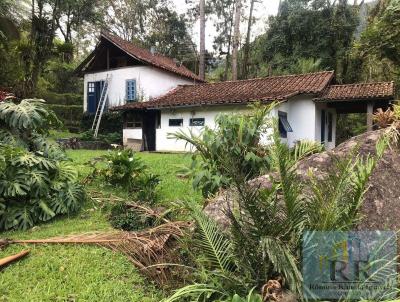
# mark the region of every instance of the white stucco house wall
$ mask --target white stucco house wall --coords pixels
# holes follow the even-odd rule
[[[159,54],[154,51],[141,48],[118,37],[107,32],[102,32],[96,47],[82,63],[78,67],[76,71],[83,77],[84,87],[83,109],[85,113],[95,114],[99,104],[105,83],[108,82],[107,92],[106,111],[111,108],[134,102],[145,102],[161,96],[180,85],[191,85],[204,82],[198,76],[193,73],[183,65],[175,60]],[[134,127],[128,131],[131,139],[142,140],[142,132],[141,127]]]
[[[199,134],[205,126],[214,128],[216,115],[226,113],[233,113],[246,114],[249,110],[248,105],[255,102],[267,104],[275,101],[279,102],[271,114],[278,120],[281,137],[291,147],[301,140],[307,140],[321,142],[328,150],[336,146],[336,129],[338,113],[350,112],[363,112],[372,114],[375,107],[388,107],[394,95],[394,87],[392,82],[380,83],[368,83],[344,85],[331,85],[335,74],[331,71],[314,73],[212,83],[202,83],[194,85],[181,85],[164,95],[147,102],[132,103],[114,108],[124,111],[126,120],[134,124],[136,119],[146,120],[147,115],[157,114],[158,118],[153,129],[154,135],[154,151],[191,151],[191,147],[180,141],[168,137],[169,133],[180,131],[192,131]],[[124,128],[124,142],[127,146],[130,138],[135,136],[135,129]],[[372,120],[368,118],[370,127],[372,127]],[[143,141],[147,139],[144,134]]]
[[[199,135],[205,126],[213,128],[218,114],[235,112],[241,114],[248,112],[248,105],[255,102],[266,104],[273,102],[279,102],[271,114],[278,120],[281,137],[290,146],[301,140],[308,140],[320,142],[328,149],[335,148],[337,115],[341,113],[360,112],[369,113],[368,124],[372,128],[371,114],[376,107],[388,107],[394,95],[394,82],[369,83],[342,85],[334,85],[334,71],[327,71],[296,75],[292,75],[213,83],[206,83],[185,67],[172,59],[138,47],[120,38],[108,33],[102,33],[96,48],[78,68],[84,79],[84,112],[96,113],[100,96],[104,83],[108,80],[108,90],[107,109],[122,111],[124,117],[121,121],[124,145],[138,150],[153,151],[191,151],[193,147],[169,137],[170,133],[191,130]]]

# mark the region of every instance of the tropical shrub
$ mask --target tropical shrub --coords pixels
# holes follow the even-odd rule
[[[304,230],[349,230],[357,223],[368,180],[377,162],[382,156],[388,144],[387,138],[383,137],[376,145],[376,156],[360,157],[356,154],[351,154],[348,158],[337,161],[327,178],[317,180],[312,174],[310,183],[301,181],[296,171],[299,160],[315,151],[315,145],[307,143],[300,143],[293,149],[282,143],[275,123],[271,144],[267,148],[269,166],[272,172],[269,186],[264,189],[259,189],[248,183],[247,175],[242,169],[242,163],[239,158],[234,162],[233,156],[227,155],[220,158],[227,168],[225,172],[230,179],[235,193],[232,205],[225,212],[231,226],[225,232],[194,203],[188,202],[186,206],[197,225],[191,246],[194,251],[197,262],[196,273],[197,283],[186,286],[176,291],[167,301],[177,301],[185,297],[200,301],[225,301],[236,294],[242,296],[252,287],[260,288],[270,280],[282,279],[286,288],[301,298],[302,288],[302,275],[299,267],[301,252],[301,241]]]
[[[122,144],[122,132],[115,132],[102,134],[98,134],[97,138],[94,138],[94,133],[91,129],[80,134],[79,139],[83,141],[93,141],[95,140],[104,142],[108,144]]]
[[[136,231],[140,230],[154,226],[156,218],[148,215],[145,215],[139,211],[131,207],[124,202],[119,202],[112,207],[111,212],[109,216],[109,220],[111,224],[114,228],[129,231]]]
[[[47,221],[58,215],[76,212],[80,207],[85,198],[84,188],[77,182],[77,172],[69,162],[65,154],[58,145],[47,140],[48,130],[60,123],[52,112],[46,109],[45,102],[41,100],[32,99],[19,102],[7,101],[0,104],[0,230],[19,229],[27,229],[42,221]]]
[[[198,135],[191,131],[187,132],[181,131],[171,134],[170,137],[182,140],[194,146],[196,150],[192,158],[192,163],[190,169],[185,171],[193,178],[193,186],[202,190],[203,196],[207,197],[217,192],[220,187],[229,187],[232,181],[226,170],[230,164],[229,161],[239,162],[241,171],[245,174],[247,179],[250,179],[269,169],[268,155],[266,156],[266,149],[259,143],[262,136],[266,136],[269,130],[272,126],[269,116],[275,105],[265,106],[262,107],[257,105],[247,114],[222,114],[218,116],[215,121],[215,130],[206,126],[202,132]]]
[[[129,149],[123,150],[112,150],[102,157],[102,161],[104,161],[107,167],[99,168],[96,172],[110,185],[121,188],[127,192],[133,194],[134,199],[152,204],[156,201],[157,197],[156,188],[160,181],[158,176],[149,172],[147,167],[140,158],[136,156],[133,150]]]

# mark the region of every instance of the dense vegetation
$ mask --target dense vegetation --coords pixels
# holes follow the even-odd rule
[[[13,264],[3,269],[0,275],[0,300],[11,301],[47,301],[68,300],[109,302],[107,301],[158,302],[162,299],[162,293],[134,267],[124,255],[94,246],[36,245],[28,247],[31,251],[30,256],[22,261]],[[113,201],[111,196],[117,196],[122,199],[129,200],[129,194],[111,186],[106,186],[101,182],[93,182],[85,187],[88,192],[88,200],[77,215],[70,215],[57,218],[49,223],[43,224],[29,231],[11,231],[2,233],[0,238],[31,239],[37,239],[96,231],[97,232],[113,230],[108,219],[110,213],[109,209]],[[149,172],[160,175],[161,181],[159,187],[159,203],[167,205],[178,199],[182,199],[186,196],[192,196],[200,201],[202,195],[192,190],[190,183],[186,180],[175,177],[178,169],[175,163],[190,164],[190,157],[182,154],[157,154],[141,153],[136,155],[149,167]],[[87,164],[90,160],[106,155],[108,151],[98,150],[67,150],[67,156],[72,160],[71,164],[78,170],[81,181],[93,170]],[[26,248],[19,245],[11,246],[0,250],[0,258],[6,257],[12,254],[17,253]],[[41,282],[32,282],[32,277]]]
[[[54,219],[53,224],[43,224],[29,232],[7,232],[4,236],[37,238],[79,232],[118,229],[137,231],[160,222],[132,209],[134,204],[159,211],[161,218],[194,220],[194,230],[179,244],[177,262],[171,269],[180,282],[169,284],[179,289],[166,300],[197,299],[204,301],[260,302],[264,297],[258,294],[268,280],[281,280],[285,290],[301,297],[300,244],[303,230],[346,230],[355,226],[368,179],[387,145],[386,139],[377,144],[377,157],[360,158],[356,155],[336,163],[329,178],[317,181],[311,174],[309,184],[301,183],[295,171],[299,160],[322,149],[317,145],[302,141],[291,150],[280,141],[277,130],[268,134],[265,127],[276,122],[267,118],[270,107],[259,108],[245,116],[223,114],[216,120],[217,129],[206,128],[201,136],[179,133],[174,136],[196,145],[197,151],[191,158],[180,155],[136,154],[131,151],[116,150],[110,153],[86,151],[70,152],[76,162],[71,163],[65,153],[47,137],[49,129],[58,124],[57,117],[39,101],[34,99],[0,103],[0,230],[28,229],[37,224]],[[93,45],[93,34],[104,28],[147,48],[155,45],[159,52],[177,58],[197,74],[198,56],[190,31],[199,14],[197,1],[186,1],[193,6],[185,15],[176,13],[169,0],[75,0],[61,1],[53,0],[17,1],[5,0],[0,2],[0,85],[21,98],[43,97],[70,129],[89,128],[92,116],[82,116],[82,83],[73,72]],[[214,23],[216,33],[212,51],[207,54],[207,78],[213,81],[231,79],[233,47],[239,47],[239,78],[335,69],[337,82],[380,80],[399,80],[400,36],[400,0],[379,0],[376,5],[338,0],[282,0],[278,14],[269,18],[264,31],[252,41],[253,10],[258,1],[217,0],[207,1],[206,14]],[[77,299],[87,301],[161,300],[151,287],[146,294],[144,281],[123,257],[95,247],[34,247],[32,257],[0,273],[0,299],[49,301]],[[235,192],[232,201],[240,210],[233,207],[225,213],[230,227],[223,229],[201,211],[201,197],[212,197],[221,188]],[[338,133],[340,139],[354,135],[357,128],[362,129],[362,118],[352,115],[338,119],[344,130]],[[263,173],[274,175],[269,189],[257,190],[247,181]],[[244,7],[238,21],[247,22],[248,30],[242,41],[234,28],[235,10],[241,3]],[[184,162],[190,167],[184,171],[192,178],[183,180],[177,177],[177,164]],[[84,204],[85,194],[74,166],[80,169],[90,200]],[[103,125],[114,124],[121,117],[110,113]],[[258,143],[269,134],[272,144],[266,147]],[[380,113],[382,123],[390,118],[390,112]],[[87,163],[96,156],[102,157],[95,164]],[[105,140],[120,140],[111,133]],[[31,276],[35,276],[39,283],[33,286]],[[131,283],[142,288],[133,292]],[[90,131],[80,137],[91,137]],[[119,125],[111,132],[119,132]],[[80,213],[74,216],[64,214]]]
[[[87,123],[82,123],[82,83],[73,71],[93,46],[93,30],[107,29],[146,48],[156,46],[159,52],[175,58],[198,74],[198,55],[190,31],[199,17],[198,1],[189,0],[186,14],[177,15],[171,0],[144,1],[130,0],[78,0],[65,1],[41,0],[23,4],[7,0],[0,5],[0,58],[3,64],[0,74],[0,85],[11,90],[19,97],[39,97],[46,100],[68,128],[74,131],[89,129]],[[242,17],[239,21],[247,24],[247,32],[240,35],[238,58],[238,77],[243,79],[261,76],[328,70],[336,70],[336,81],[340,83],[350,83],[358,81],[370,81],[395,80],[399,85],[399,34],[400,4],[398,0],[384,0],[368,3],[354,1],[286,0],[280,3],[278,15],[269,17],[263,32],[255,37],[253,31],[255,20],[252,13],[258,8],[258,1],[219,0],[206,2],[205,13],[209,21],[206,30],[213,25],[215,34],[212,51],[206,53],[206,75],[212,82],[231,78],[233,48],[236,44],[234,34],[234,16],[237,4],[241,3]],[[338,134],[341,138],[359,133],[359,128],[343,129],[339,127]],[[364,118],[358,117],[357,123]]]
[[[10,100],[0,104],[0,230],[19,229],[29,229],[40,221],[47,221],[58,215],[75,212],[79,209],[85,198],[83,187],[77,181],[77,172],[69,162],[67,156],[56,144],[49,142],[46,136],[50,128],[58,123],[56,116],[44,107],[44,101],[38,100],[23,100],[17,103]]]
[[[235,294],[244,297],[253,287],[260,288],[269,280],[282,279],[291,292],[300,299],[302,294],[302,274],[299,266],[301,254],[301,242],[304,230],[313,231],[350,230],[358,222],[360,209],[369,178],[377,162],[382,156],[388,144],[386,137],[379,141],[376,147],[376,156],[363,158],[350,154],[345,160],[338,160],[332,169],[330,175],[324,179],[318,179],[311,176],[310,182],[302,182],[296,172],[297,162],[319,149],[316,145],[305,142],[301,142],[292,149],[282,142],[275,125],[272,135],[262,128],[263,123],[248,131],[257,133],[258,139],[263,135],[270,136],[271,144],[265,147],[258,146],[263,155],[262,159],[268,162],[272,177],[270,186],[261,190],[248,182],[249,171],[243,168],[244,157],[223,138],[224,133],[230,132],[233,124],[240,124],[241,116],[232,115],[226,118],[232,123],[220,123],[218,128],[213,134],[207,133],[202,144],[196,141],[200,146],[207,145],[210,136],[218,137],[222,145],[223,153],[213,149],[207,150],[213,155],[204,158],[207,163],[212,162],[218,172],[207,171],[221,175],[230,180],[228,187],[238,193],[229,195],[232,203],[225,211],[229,225],[225,232],[194,203],[189,201],[183,204],[197,224],[197,230],[189,249],[196,260],[195,275],[195,283],[179,289],[168,301],[178,301],[184,297],[189,297],[193,300],[216,301],[231,301]],[[236,137],[235,141],[240,141],[258,154],[252,140],[247,141],[241,136],[245,131],[232,131]],[[252,115],[266,122],[268,109],[258,109]],[[276,121],[270,120],[269,124],[276,125]],[[190,137],[181,136],[189,141]]]

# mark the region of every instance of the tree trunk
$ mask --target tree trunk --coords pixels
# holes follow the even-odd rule
[[[248,63],[250,48],[250,39],[253,15],[254,6],[255,0],[251,0],[250,7],[249,18],[248,22],[246,40],[244,50],[243,64],[242,67],[242,78],[247,78],[248,72]]]
[[[200,0],[199,7],[200,5],[200,48],[199,69],[199,75],[202,80],[206,79],[205,78],[205,0]]]
[[[235,10],[234,29],[233,43],[232,54],[232,80],[237,80],[238,76],[238,54],[240,35],[240,22],[241,4],[241,0],[236,0]]]

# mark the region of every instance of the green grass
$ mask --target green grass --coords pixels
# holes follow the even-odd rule
[[[0,301],[131,301],[136,302],[159,301],[162,294],[152,283],[145,279],[123,255],[100,247],[88,246],[43,245],[29,246],[12,245],[0,251],[0,258],[16,253],[24,249],[31,249],[30,255],[24,259],[10,265],[0,272]],[[81,212],[74,216],[60,218],[27,231],[15,231],[1,234],[0,238],[30,239],[41,238],[93,231],[111,230],[106,215],[108,214],[89,201]],[[160,175],[161,181],[159,188],[160,201],[165,204],[171,201],[192,197],[197,200],[201,200],[201,195],[192,189],[190,182],[176,178],[177,165],[190,163],[190,156],[181,154],[166,154],[140,153],[139,155],[147,164],[152,172]],[[71,150],[67,152],[76,165],[83,177],[91,170],[84,164],[91,159],[102,155],[108,151],[92,150]],[[125,196],[122,192],[109,187],[92,185],[89,189]]]
[[[160,175],[161,181],[158,188],[160,197],[160,202],[167,203],[170,201],[182,200],[186,198],[192,198],[198,201],[202,199],[201,194],[197,191],[193,190],[190,180],[177,178],[176,175],[182,165],[189,165],[191,160],[190,154],[172,154],[150,153],[143,153],[137,153],[140,158],[142,158],[149,168],[152,173]],[[85,163],[94,158],[99,157],[109,151],[99,150],[70,150],[66,153],[77,163],[78,170],[83,174],[86,174],[90,172],[90,168]]]

